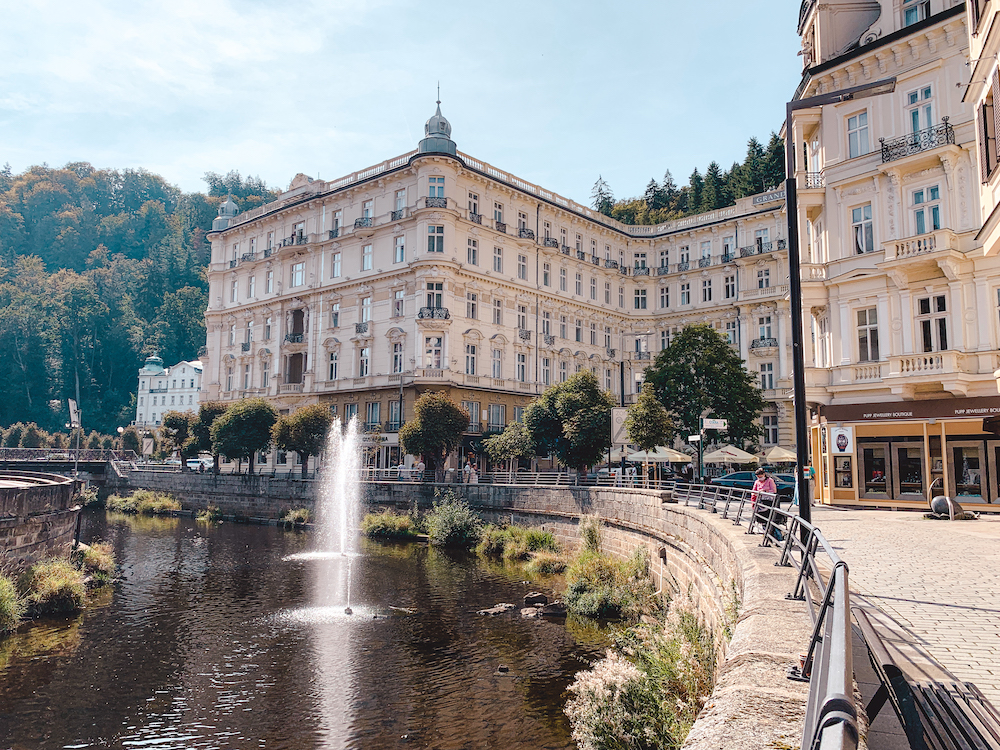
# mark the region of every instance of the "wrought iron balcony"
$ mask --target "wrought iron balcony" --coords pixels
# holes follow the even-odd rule
[[[372,217],[361,217],[354,220],[354,229],[365,228],[369,228],[373,227],[374,221]]]
[[[284,341],[288,343],[302,343],[304,339],[304,333],[289,333],[284,336]]]
[[[778,339],[771,337],[759,338],[753,339],[750,345],[751,349],[778,347]]]
[[[522,328],[518,328],[518,334],[520,339],[526,341],[530,341],[531,337],[531,331]]]
[[[806,172],[804,175],[804,189],[823,189],[825,186],[825,180],[824,175],[820,172]]]
[[[779,238],[776,243],[777,250],[781,251],[787,249],[787,244],[785,239],[781,239]]]
[[[656,272],[658,276],[668,275],[669,271],[669,265],[665,265],[657,268]]]
[[[736,259],[736,255],[732,253],[727,253],[722,256],[722,263],[728,263],[732,262]]]
[[[620,266],[617,261],[610,259],[605,259],[604,263],[604,267],[610,269],[616,269]]]
[[[636,267],[632,269],[632,276],[650,276],[650,268],[645,266],[640,267]]]
[[[601,259],[597,256],[592,256],[594,255],[590,256],[590,262],[594,265],[600,266],[601,262]]]
[[[363,322],[355,322],[355,330],[356,334],[367,334],[369,330],[369,321]]]
[[[428,208],[447,208],[447,199],[443,197],[426,197],[425,200],[425,206]]]
[[[647,351],[637,351],[633,353],[633,360],[651,360],[651,353]]]
[[[502,233],[506,234],[507,228],[505,223],[499,220],[495,220],[494,225],[496,231]]]
[[[330,229],[328,233],[328,239],[335,239],[339,237],[339,227],[335,227],[337,228]]]
[[[676,269],[678,272],[682,272],[690,270],[690,265],[689,261],[682,261],[677,264]]]
[[[551,346],[555,344],[556,338],[554,335],[548,334],[543,334],[543,340],[545,345]]]
[[[518,237],[521,238],[533,240],[535,239],[535,235],[534,231],[525,227],[519,227],[518,232]]]
[[[620,266],[618,270],[620,274],[624,275],[628,275],[629,273],[629,268],[626,266]]]
[[[400,210],[395,210],[391,212],[390,221],[398,221],[404,219],[405,209],[398,209]]]
[[[586,260],[587,256],[585,252],[581,250],[577,250],[576,255],[577,259],[582,260]]]
[[[559,241],[555,238],[549,237],[544,238],[542,243],[544,247],[553,248],[559,248]]]
[[[269,247],[270,248],[266,248],[263,252],[263,256],[264,258],[268,258],[272,256],[273,254],[273,249]]]
[[[448,309],[443,307],[423,307],[419,309],[417,319],[450,319],[450,314]]]
[[[251,343],[249,342],[242,342],[241,345],[241,351],[244,352],[249,352],[251,349]]]
[[[471,222],[482,225],[482,215],[478,213],[472,212],[470,210],[468,217]]]
[[[775,249],[775,244],[769,241],[762,241],[750,246],[740,247],[740,257],[747,257],[755,255],[768,253]],[[784,249],[784,240],[777,240],[777,249]]]
[[[239,261],[237,259],[233,259],[229,261],[229,268],[234,268],[238,265]]]
[[[569,246],[565,245],[561,245],[560,248],[560,252],[564,255],[570,255],[571,253],[571,249]]]
[[[888,140],[880,138],[883,163],[899,159],[917,153],[948,144],[955,144],[954,128],[948,123],[949,117],[943,117],[940,124],[897,138]]]
[[[710,257],[701,257],[698,262],[698,268],[706,268],[712,266],[712,261]]]
[[[293,236],[294,244],[297,245],[304,245],[308,243],[308,236],[303,234],[298,234]]]
[[[248,262],[256,260],[256,253],[252,252],[250,253],[246,253],[241,256],[241,262]]]
[[[606,350],[606,354],[607,358],[612,359],[616,356],[616,349],[614,348],[607,347]]]

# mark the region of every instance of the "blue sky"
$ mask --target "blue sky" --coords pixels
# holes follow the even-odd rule
[[[343,0],[104,2],[35,0],[6,6],[0,32],[0,160],[20,172],[31,164],[88,161],[99,167],[146,167],[186,190],[204,190],[203,172],[236,169],[283,188],[298,171],[330,180],[414,149],[433,110],[437,81],[459,150],[579,202],[589,203],[591,187],[601,173],[619,198],[641,194],[648,180],[670,169],[679,184],[714,159],[724,167],[743,158],[750,136],[764,140],[779,126],[802,69],[795,29],[799,0],[615,2],[547,0],[483,3],[454,1]]]

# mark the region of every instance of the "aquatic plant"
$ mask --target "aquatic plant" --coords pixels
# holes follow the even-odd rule
[[[437,492],[433,507],[426,516],[425,521],[431,544],[439,546],[470,548],[477,543],[481,534],[482,521],[466,502],[456,497],[453,491]]]
[[[658,611],[660,607],[649,576],[649,556],[644,548],[637,548],[632,556],[625,560],[619,560],[608,555],[588,550],[581,552],[570,565],[567,571],[567,590],[565,599],[570,612],[592,618],[624,620],[636,620],[645,613]]]
[[[307,508],[289,509],[280,519],[284,527],[288,528],[309,523],[310,519],[310,512]]]
[[[15,630],[25,612],[26,605],[16,588],[13,581],[5,575],[0,574],[0,634],[4,634]]]
[[[378,513],[371,513],[366,515],[361,522],[361,531],[370,538],[393,539],[413,539],[420,533],[416,520],[410,514],[398,514],[388,510],[384,510]]]
[[[108,497],[105,504],[107,510],[126,514],[157,515],[169,514],[181,509],[180,502],[168,494],[148,490],[140,489],[125,497],[114,495]]]
[[[544,551],[554,553],[560,550],[552,533],[538,528],[526,528],[514,525],[501,527],[491,524],[482,529],[477,549],[479,553],[485,556],[514,561],[529,560],[535,552]]]
[[[74,554],[74,560],[85,575],[89,577],[91,585],[97,586],[106,585],[112,581],[116,572],[116,566],[113,548],[110,543],[100,542],[87,546],[81,546]]]
[[[21,579],[20,586],[27,604],[29,614],[33,616],[52,614],[66,614],[76,612],[82,609],[85,602],[86,590],[83,573],[65,559],[49,558],[31,566]]]
[[[208,505],[206,508],[198,512],[196,516],[197,521],[212,523],[220,521],[223,515],[220,509],[216,506],[212,505]]]

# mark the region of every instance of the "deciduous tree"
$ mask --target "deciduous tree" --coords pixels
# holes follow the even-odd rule
[[[273,433],[274,443],[279,449],[296,452],[302,458],[302,477],[306,477],[309,457],[319,453],[324,449],[326,437],[333,420],[332,415],[328,407],[321,404],[315,404],[301,408],[289,415],[280,417],[274,426]]]
[[[249,474],[253,475],[254,457],[258,452],[267,450],[272,444],[272,430],[278,418],[277,409],[262,397],[241,400],[230,407],[212,423],[210,431],[214,453],[223,455],[230,459],[248,459]]]
[[[444,463],[448,455],[458,448],[470,418],[468,412],[450,400],[444,392],[430,392],[422,395],[415,403],[415,418],[400,429],[399,440],[404,452],[416,455],[422,455],[432,460],[434,465],[436,481],[441,482],[444,478]]]
[[[500,464],[507,463],[509,472],[514,470],[514,463],[517,459],[534,455],[534,446],[529,431],[523,422],[518,421],[508,424],[502,433],[495,434],[483,440],[483,449],[492,462]]]

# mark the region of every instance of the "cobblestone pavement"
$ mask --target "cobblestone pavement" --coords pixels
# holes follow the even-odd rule
[[[984,514],[979,520],[951,522],[924,519],[921,513],[865,510],[838,510],[825,507],[814,507],[814,521],[848,565],[851,590],[862,595],[862,605],[875,615],[876,626],[909,662],[908,671],[939,678],[948,677],[927,660],[927,654],[958,679],[975,683],[994,704],[1000,706],[1000,515]],[[871,604],[893,620],[871,611]]]

